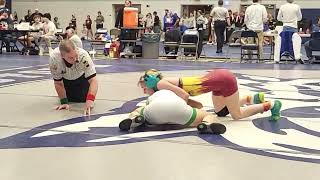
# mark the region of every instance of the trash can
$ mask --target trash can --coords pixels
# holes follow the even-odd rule
[[[159,50],[160,34],[158,33],[144,33],[142,37],[142,54],[143,58],[148,59],[158,59],[159,57]]]

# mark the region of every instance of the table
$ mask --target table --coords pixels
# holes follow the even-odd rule
[[[15,37],[18,42],[18,38],[22,36],[23,38],[24,36],[23,40],[23,44],[20,40],[19,42],[25,47],[23,48],[28,48],[28,43],[27,41],[29,37],[29,33],[34,32],[39,32],[39,30],[23,30],[14,29],[10,30],[0,30],[0,37],[3,38],[1,37],[5,34],[9,34],[13,35],[13,33]],[[25,54],[24,52],[23,54]]]

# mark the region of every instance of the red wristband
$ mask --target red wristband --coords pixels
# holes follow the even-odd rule
[[[93,94],[89,93],[88,92],[86,99],[87,100],[95,101],[95,96]]]

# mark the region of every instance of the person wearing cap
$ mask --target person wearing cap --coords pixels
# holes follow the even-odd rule
[[[67,111],[70,107],[68,102],[81,102],[85,103],[84,108],[84,115],[90,115],[91,109],[93,107],[95,99],[98,89],[98,82],[96,76],[96,72],[94,64],[92,60],[87,51],[81,48],[77,48],[74,43],[70,40],[64,40],[60,42],[58,49],[57,47],[54,51],[50,54],[49,67],[54,80],[54,86],[60,100],[61,105],[57,106],[55,110],[61,110],[66,109]]]
[[[11,18],[10,14],[10,10],[7,8],[1,8],[0,11],[0,29],[5,30],[10,30],[14,28],[13,21]],[[11,34],[9,33],[5,34],[1,34],[1,40],[5,43],[6,47],[6,52],[10,52],[10,42],[14,41],[14,40]]]
[[[39,9],[35,9],[35,12],[33,14],[32,13],[30,17],[31,23],[30,22],[31,26],[34,22],[33,20],[35,15],[39,15],[41,18],[43,15],[43,14],[39,12]]]

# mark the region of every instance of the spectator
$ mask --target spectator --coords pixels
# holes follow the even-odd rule
[[[13,12],[15,13],[13,13],[11,18],[12,18],[14,24],[17,24],[18,22],[18,16],[16,11]]]
[[[160,21],[159,16],[158,16],[156,11],[153,12],[154,20],[154,25],[153,29],[154,33],[160,33],[161,28],[160,25]]]
[[[190,17],[188,19],[189,28],[192,29],[194,29],[196,26],[196,18],[195,18],[193,13],[190,13]]]
[[[54,23],[57,29],[58,29],[62,28],[60,26],[60,22],[58,22],[58,17],[55,17],[54,19]]]
[[[86,27],[87,31],[87,37],[88,39],[92,39],[93,38],[92,25],[92,21],[90,15],[87,15],[87,18],[85,22]]]
[[[39,55],[43,55],[44,50],[45,46],[49,49],[49,55],[53,50],[51,46],[51,39],[52,41],[55,37],[56,28],[54,23],[51,20],[51,15],[49,13],[45,13],[42,17],[43,23],[43,35],[41,36],[40,45],[39,49],[40,47]]]
[[[219,0],[218,3],[218,7],[213,8],[210,14],[211,18],[215,19],[214,20],[214,28],[216,36],[217,45],[217,49],[216,53],[222,53],[222,50],[224,42],[224,37],[225,39],[224,33],[226,28],[226,24],[230,25],[230,21],[228,11],[227,9],[223,7],[223,0]]]
[[[71,28],[75,30],[76,30],[76,29],[73,23],[70,22],[68,26],[67,25],[66,30],[70,29]]]
[[[245,14],[242,10],[239,14],[236,14],[235,25],[235,30],[241,30],[243,28],[244,24],[244,18],[245,20],[244,15]]]
[[[2,8],[1,10],[0,8],[0,29],[3,30],[12,30],[13,28],[13,20],[11,18],[10,14],[10,10],[6,8]],[[6,47],[6,52],[10,52],[10,42],[14,41],[14,40],[13,36],[9,33],[9,34],[4,33],[2,34],[1,32],[1,40],[5,43]]]
[[[256,32],[258,35],[259,54],[260,58],[263,58],[263,44],[264,38],[263,33],[264,27],[264,23],[267,22],[267,11],[264,5],[259,4],[259,0],[253,0],[253,4],[246,9],[245,15],[245,19],[244,21],[248,29]],[[251,39],[251,43],[253,43],[252,41]]]
[[[121,29],[119,28],[123,27],[123,19],[124,9],[126,7],[131,7],[132,5],[131,1],[127,0],[125,0],[124,7],[124,8],[122,8],[119,10],[117,15],[116,20],[115,27]]]
[[[172,14],[173,13],[169,12],[164,19],[164,30],[165,32],[174,28],[174,23],[175,25],[174,20],[172,16]]]
[[[32,16],[30,8],[27,12],[27,15],[25,16],[24,17],[25,22],[29,22],[30,23],[32,21],[31,16]]]
[[[152,31],[154,22],[153,21],[152,14],[150,13],[149,12],[146,16],[145,25],[146,31],[147,33],[151,33]]]
[[[228,11],[230,22],[230,26],[226,28],[226,40],[224,41],[228,42],[230,37],[233,32],[234,31],[236,18],[233,13],[232,10],[229,9]]]
[[[168,22],[171,21],[171,18],[169,19],[167,18],[171,17],[169,11],[168,9],[165,9],[165,11],[163,19],[163,31],[166,32]]]
[[[313,24],[312,28],[312,32],[320,32],[320,15],[317,19],[317,24]]]
[[[72,22],[72,26],[76,31],[77,27],[77,20],[75,16],[76,15],[72,15],[71,24]]]
[[[173,20],[173,24],[176,28],[177,27],[179,26],[180,18],[177,14],[178,13],[174,13],[172,16]]]
[[[27,41],[28,46],[31,47],[32,42],[33,40],[35,44],[38,45],[41,35],[42,35],[41,32],[33,32],[31,33],[30,33],[28,38]],[[40,15],[36,15],[32,17],[34,18],[33,20],[34,22],[30,28],[32,30],[39,30],[39,31],[43,29],[43,22],[42,24]],[[20,37],[19,40],[25,40],[26,37]]]
[[[314,49],[314,45],[315,46],[314,44],[312,48],[310,45],[310,41],[316,41],[314,40],[310,40],[308,41],[304,44],[305,48],[306,54],[310,62],[312,60],[314,56],[312,54],[312,50],[316,50],[318,49]],[[312,32],[320,32],[320,17],[318,17],[317,20],[317,24],[314,24],[312,27]]]
[[[179,24],[180,22],[180,26],[183,25],[189,28],[188,19],[187,15],[185,12],[181,18]]]
[[[83,44],[80,38],[76,33],[74,29],[71,28],[66,31],[66,35],[67,39],[71,40],[75,45],[77,48],[83,48]]]
[[[188,29],[189,29],[188,20],[187,14],[184,13],[182,17],[183,18],[180,18],[179,24],[180,30],[182,34]]]
[[[35,11],[31,16],[31,21],[32,19],[31,24],[31,26],[34,22],[33,21],[34,18],[32,18],[36,15],[40,15],[38,16],[43,17],[43,14],[39,12],[39,9],[35,9]]]
[[[216,39],[216,35],[214,27],[214,22],[215,20],[214,19],[210,17],[211,20],[209,21],[211,24],[211,35],[209,40],[211,40],[209,43],[209,44],[216,45],[217,42],[216,41],[217,37]]]
[[[268,22],[267,20],[268,25],[268,29],[270,30],[274,30],[276,26],[276,21],[272,14],[270,12],[268,15]]]
[[[283,22],[283,31],[289,31],[298,32],[298,20],[299,22],[302,18],[301,10],[299,5],[292,3],[295,1],[293,0],[287,0],[287,3],[281,6],[278,15],[277,20]]]
[[[205,28],[207,21],[207,19],[203,16],[203,12],[200,10],[197,11],[197,17],[198,15],[196,22],[196,27],[199,33],[199,39],[198,46],[197,57],[200,57],[202,51],[203,45],[203,41],[204,33],[206,26]]]
[[[98,11],[98,16],[97,16],[95,21],[96,23],[96,30],[103,28],[104,18],[101,13],[101,11]]]

